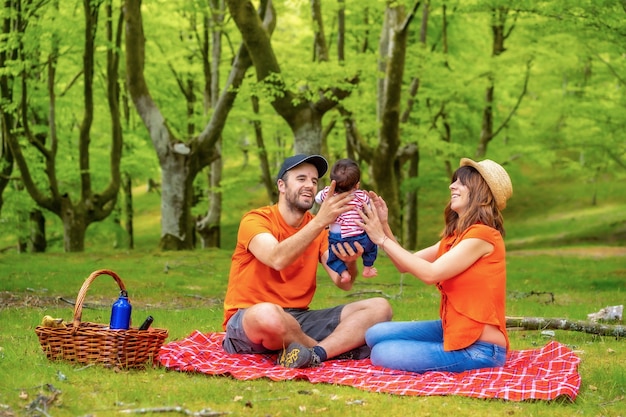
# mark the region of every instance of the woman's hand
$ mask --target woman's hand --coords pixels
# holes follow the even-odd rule
[[[371,199],[375,210],[365,204],[362,211],[359,212],[362,220],[359,224],[366,232],[374,244],[381,245],[386,238],[384,227],[381,221],[381,213],[385,220],[385,224],[387,221],[388,209],[383,199],[374,194],[374,198]]]
[[[383,198],[377,195],[374,191],[370,191],[369,194],[371,203],[373,207],[376,211],[380,222],[384,224],[388,222],[388,208]]]

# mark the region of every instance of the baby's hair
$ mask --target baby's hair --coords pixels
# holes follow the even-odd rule
[[[343,192],[351,190],[357,185],[360,180],[360,169],[357,163],[350,159],[340,159],[333,165],[329,179],[337,181],[336,182],[335,192]]]

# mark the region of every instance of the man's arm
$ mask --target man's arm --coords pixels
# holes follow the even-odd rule
[[[321,205],[317,214],[312,220],[296,233],[288,238],[280,242],[274,236],[269,233],[262,233],[253,237],[249,243],[248,248],[253,255],[259,260],[268,266],[279,271],[290,265],[297,259],[322,231],[340,215],[352,208],[348,203],[352,200],[353,196],[351,192],[344,192],[333,196],[335,183],[334,180],[331,184],[327,197]]]
[[[286,239],[280,242],[271,233],[261,233],[253,237],[250,242],[248,248],[251,253],[260,261],[266,265],[278,271],[283,269],[292,264],[324,229],[327,226],[318,220],[314,219],[293,235]]]

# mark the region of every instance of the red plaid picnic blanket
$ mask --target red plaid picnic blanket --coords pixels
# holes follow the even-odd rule
[[[513,401],[533,400],[552,400],[562,396],[574,401],[579,391],[581,380],[578,370],[579,359],[569,348],[553,340],[542,348],[509,351],[505,367],[474,370],[460,373],[440,372],[429,372],[422,374],[392,370],[372,365],[369,359],[359,360],[332,360],[324,362],[320,367],[301,369],[289,369],[275,365],[276,355],[260,354],[232,355],[223,351],[221,344],[224,333],[201,333],[196,331],[185,339],[167,343],[161,348],[158,359],[161,364],[172,370],[218,375],[229,375],[236,379],[247,380],[265,377],[277,381],[282,380],[303,379],[315,383],[325,383],[347,385],[368,391],[417,396],[436,395],[455,395],[479,398],[494,398]]]

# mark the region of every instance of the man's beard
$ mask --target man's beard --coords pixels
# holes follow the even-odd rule
[[[300,196],[298,192],[295,192],[286,194],[286,198],[287,206],[291,211],[295,212],[304,213],[312,208],[314,203],[314,199],[312,198],[310,199],[310,203],[305,202],[301,201]]]

